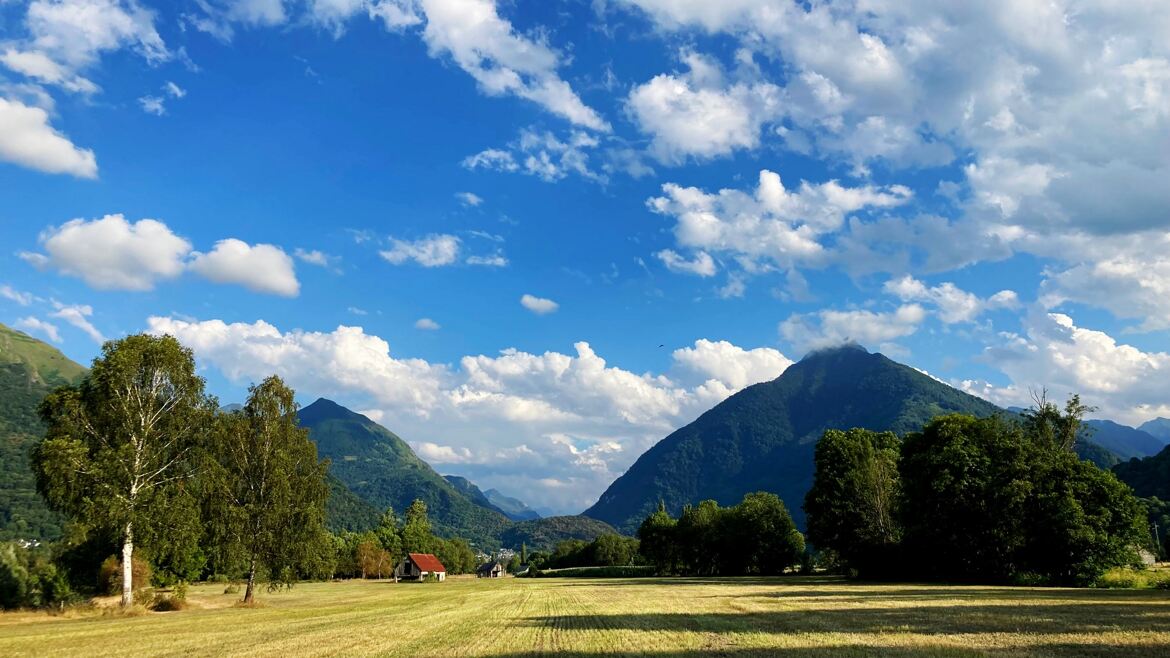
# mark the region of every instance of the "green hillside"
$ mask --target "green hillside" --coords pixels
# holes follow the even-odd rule
[[[35,482],[30,469],[29,450],[44,431],[35,409],[43,398],[53,387],[77,382],[87,370],[50,345],[0,324],[0,540],[19,538],[30,539],[50,539],[59,536],[61,531],[61,518],[46,508],[35,488]]]
[[[646,451],[600,498],[585,514],[631,532],[662,499],[672,514],[678,514],[684,505],[711,498],[724,505],[735,504],[748,492],[763,490],[779,494],[799,525],[803,525],[802,501],[812,481],[814,444],[826,429],[866,428],[904,433],[920,429],[931,417],[948,413],[965,413],[983,417],[1002,412],[995,405],[955,389],[916,370],[854,346],[816,352],[790,367],[778,379],[745,388]]]
[[[308,429],[318,448],[318,454],[331,460],[330,472],[361,500],[379,511],[391,505],[400,515],[416,497],[427,504],[432,525],[439,534],[460,536],[483,546],[495,546],[500,534],[511,522],[500,512],[480,506],[467,497],[420,459],[403,440],[368,418],[325,399],[320,399],[299,411],[300,424]]]
[[[551,550],[558,542],[573,539],[578,539],[590,541],[603,534],[614,534],[618,531],[608,524],[585,516],[556,516],[520,522],[513,525],[501,534],[500,541],[502,546],[519,550],[522,544],[527,546],[529,550]]]
[[[1145,431],[1130,427],[1108,420],[1085,420],[1087,439],[1116,455],[1122,460],[1151,456],[1157,454],[1166,444]]]
[[[1156,497],[1164,501],[1170,501],[1170,445],[1156,455],[1149,457],[1132,459],[1114,466],[1113,471],[1117,477],[1134,489],[1137,495],[1144,498]]]

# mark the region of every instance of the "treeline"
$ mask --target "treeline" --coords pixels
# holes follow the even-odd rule
[[[724,509],[711,499],[696,506],[686,506],[677,520],[670,516],[661,502],[658,510],[644,520],[638,531],[640,553],[645,562],[654,566],[659,573],[703,576],[776,575],[801,564],[805,551],[805,539],[796,527],[782,500],[773,493],[757,492],[746,495],[739,504]]]
[[[395,567],[405,553],[430,553],[436,555],[451,575],[473,573],[479,565],[479,560],[467,541],[459,538],[445,539],[433,535],[427,513],[427,505],[421,500],[416,500],[408,507],[401,525],[392,507],[384,512],[376,529],[360,533],[345,531],[333,536],[334,562],[333,576],[345,578],[385,578],[391,576]]]
[[[547,553],[539,552],[534,553],[524,562],[533,568],[546,570],[585,567],[602,567],[633,566],[642,564],[638,539],[607,533],[599,536],[592,541],[578,540],[565,540],[557,543],[552,551]]]
[[[1136,563],[1135,549],[1150,544],[1144,511],[1130,489],[1112,474],[1078,458],[1073,449],[1086,408],[1075,395],[1062,410],[1043,398],[1019,420],[951,415],[934,419],[920,431],[899,439],[896,435],[865,430],[827,431],[816,446],[814,483],[805,500],[809,539],[829,565],[864,577],[929,579],[949,581],[1073,585],[1091,583],[1108,569]]]
[[[198,580],[246,581],[244,602],[252,602],[259,582],[274,588],[301,580],[368,574],[388,575],[405,550],[437,553],[454,574],[474,570],[475,556],[465,541],[441,539],[432,535],[424,503],[412,504],[401,527],[389,509],[374,533],[331,535],[324,526],[328,462],[320,460],[306,429],[298,427],[294,392],[275,375],[249,388],[247,403],[239,411],[223,413],[196,373],[192,352],[170,336],[137,335],[106,343],[87,376],[78,385],[56,388],[38,407],[47,432],[32,452],[31,466],[38,490],[50,507],[68,519],[63,539],[48,546],[0,546],[0,607],[61,605],[84,593],[120,593],[123,607],[135,604],[135,596],[151,583],[183,593],[187,582]]]

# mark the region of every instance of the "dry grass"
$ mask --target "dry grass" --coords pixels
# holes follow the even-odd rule
[[[367,581],[303,584],[286,593],[262,594],[263,608],[234,608],[239,595],[224,595],[222,584],[191,587],[188,611],[113,617],[92,610],[64,614],[12,613],[0,615],[0,656],[80,655],[87,656],[204,655],[278,656],[333,655],[437,656],[624,655],[675,656],[863,656],[876,654],[904,656],[1170,656],[1170,593],[1156,590],[1134,591],[854,584],[828,578],[785,578],[781,579],[482,580],[454,579],[442,584],[425,585]]]

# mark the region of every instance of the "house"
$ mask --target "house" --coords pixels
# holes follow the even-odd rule
[[[477,578],[499,578],[506,575],[505,567],[498,561],[482,564],[477,570]]]
[[[434,575],[437,580],[441,582],[445,580],[446,570],[444,566],[434,554],[409,553],[394,570],[395,583],[403,579],[422,581],[429,575]]]

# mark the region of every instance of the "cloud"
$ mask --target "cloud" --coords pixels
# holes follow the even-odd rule
[[[528,128],[521,131],[518,139],[508,145],[507,149],[490,148],[464,158],[461,165],[470,170],[481,169],[524,174],[537,177],[546,182],[555,182],[574,174],[591,181],[604,184],[608,182],[608,176],[595,170],[590,163],[591,153],[599,147],[600,143],[596,137],[584,131],[574,130],[564,137],[558,137],[550,131]]]
[[[297,247],[294,251],[294,255],[297,259],[309,264],[321,267],[327,267],[331,259],[329,255],[319,250],[307,250]]]
[[[846,187],[834,180],[818,184],[803,181],[796,190],[787,189],[777,173],[761,169],[756,189],[750,192],[728,189],[713,193],[672,183],[663,184],[662,196],[650,198],[646,203],[653,212],[675,219],[674,236],[679,247],[702,253],[721,253],[733,258],[748,270],[757,270],[771,266],[787,269],[798,265],[825,266],[830,262],[830,253],[821,240],[846,228],[845,216],[859,211],[895,208],[908,202],[913,197],[909,189],[897,185],[881,187],[870,185]]]
[[[448,234],[430,234],[414,241],[407,241],[391,238],[391,248],[379,252],[383,259],[398,266],[412,261],[425,267],[438,267],[453,264],[458,260],[460,249],[460,239],[456,236]]]
[[[468,355],[455,367],[392,356],[388,343],[355,327],[342,326],[330,332],[282,331],[265,322],[227,324],[218,320],[191,321],[156,316],[147,322],[151,332],[171,334],[193,349],[201,367],[213,367],[240,385],[277,373],[307,399],[322,394],[374,417],[393,420],[392,428],[432,463],[459,465],[459,472],[474,477],[478,485],[522,492],[528,499],[540,498],[559,511],[576,512],[588,505],[649,446],[741,387],[776,377],[789,361],[771,348],[743,349],[722,341],[700,341],[675,353],[674,376],[634,373],[609,364],[585,342],[577,342],[569,354],[553,351],[537,354],[507,348],[496,355]]]
[[[0,62],[9,69],[41,83],[60,86],[67,91],[84,94],[95,94],[100,88],[91,81],[69,70],[40,51],[20,51],[9,47],[0,56]]]
[[[887,281],[883,287],[884,292],[896,296],[903,301],[913,301],[930,303],[938,307],[938,316],[946,324],[973,322],[987,310],[1020,307],[1018,296],[1014,291],[1008,290],[999,291],[987,299],[983,299],[948,282],[929,288],[923,282],[907,275],[900,278]]]
[[[459,192],[454,196],[464,205],[470,207],[478,207],[483,203],[483,199],[479,196],[470,192]]]
[[[50,339],[52,342],[61,343],[62,341],[57,326],[32,316],[29,316],[16,320],[13,325],[15,328],[23,330],[30,333],[39,333]]]
[[[50,317],[62,319],[85,333],[98,344],[105,342],[105,338],[88,319],[94,313],[89,305],[65,305],[54,301],[54,306],[57,310],[50,314]]]
[[[761,126],[778,115],[781,88],[769,83],[738,83],[725,87],[718,64],[693,53],[684,53],[683,57],[690,67],[690,71],[682,75],[658,75],[648,82],[633,88],[626,100],[626,111],[642,131],[651,135],[650,152],[662,163],[681,164],[691,157],[701,160],[726,155],[738,149],[753,149],[758,145]]]
[[[970,390],[979,390],[1001,404],[1030,404],[1031,391],[1047,388],[1053,397],[1059,398],[1076,393],[1089,405],[1099,407],[1098,415],[1125,423],[1136,424],[1157,416],[1170,416],[1170,381],[1163,375],[1170,366],[1170,354],[1143,350],[1120,342],[1105,332],[1078,326],[1069,315],[1047,312],[1034,306],[1023,319],[1023,334],[1003,333],[982,353],[981,361],[1004,373],[1010,381],[1009,386],[992,386],[981,382],[967,381],[963,386]]]
[[[148,95],[137,99],[144,112],[157,116],[161,116],[166,113],[165,106],[165,99],[161,97]]]
[[[118,213],[93,220],[74,219],[58,227],[51,227],[41,233],[40,242],[47,254],[21,254],[25,259],[40,267],[56,269],[63,274],[81,278],[91,287],[104,290],[152,290],[159,280],[175,278],[185,270],[184,260],[191,249],[191,243],[175,234],[162,222],[150,218],[131,223]]]
[[[474,266],[497,267],[505,267],[509,265],[509,260],[501,253],[497,253],[490,255],[476,255],[470,256],[465,260],[466,264]]]
[[[238,239],[231,238],[218,241],[212,251],[207,253],[193,252],[190,269],[211,281],[218,283],[239,284],[253,291],[295,298],[299,294],[300,286],[295,274],[293,260],[279,247],[269,244],[250,245]]]
[[[34,300],[34,296],[30,293],[19,291],[6,284],[0,285],[0,297],[8,299],[22,306],[29,306]]]
[[[558,310],[559,306],[556,302],[550,299],[537,297],[530,294],[524,294],[520,300],[521,305],[527,309],[538,315],[543,315],[552,313]]]
[[[6,161],[47,173],[67,174],[80,178],[95,179],[99,171],[93,150],[79,148],[49,124],[49,115],[44,109],[27,105],[15,100],[0,98],[0,160]]]
[[[438,330],[442,327],[438,323],[431,319],[425,317],[418,320],[413,324],[415,328],[420,330],[433,331]]]
[[[666,249],[653,254],[672,272],[693,274],[703,277],[709,277],[714,275],[717,269],[713,258],[703,250],[696,253],[693,260],[688,260],[672,250]]]
[[[793,314],[779,325],[780,335],[800,350],[807,351],[853,341],[865,345],[876,346],[914,334],[927,316],[926,310],[918,304],[905,304],[890,312],[878,312],[866,310],[844,310],[826,309],[808,314]]]

